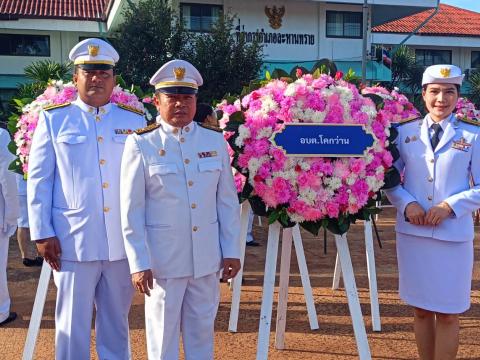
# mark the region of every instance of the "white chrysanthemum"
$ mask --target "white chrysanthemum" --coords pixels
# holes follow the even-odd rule
[[[272,134],[272,128],[270,127],[265,127],[258,131],[256,139],[267,138],[269,138]]]
[[[332,191],[334,191],[336,190],[342,186],[342,182],[340,178],[336,177],[332,177],[324,180],[324,183],[328,186],[326,187]]]
[[[313,206],[315,203],[317,193],[312,189],[311,188],[308,188],[300,190],[299,195],[300,199],[302,200],[309,205]]]
[[[305,218],[296,213],[292,213],[288,212],[290,219],[293,222],[300,223],[306,220],[305,219]]]
[[[351,186],[356,182],[357,176],[353,173],[349,175],[346,180],[346,184],[350,186]]]
[[[291,97],[295,95],[296,93],[296,87],[295,83],[292,83],[288,85],[284,92],[284,95],[288,97]]]
[[[235,140],[235,144],[239,147],[243,147],[244,143],[244,140],[250,137],[250,129],[244,125],[240,125],[238,129],[239,134],[237,138]]]
[[[260,167],[265,161],[269,161],[269,157],[267,156],[263,156],[259,158],[250,158],[248,162],[248,169],[251,175],[254,176],[255,176],[257,172]]]
[[[361,112],[363,112],[367,114],[370,119],[374,119],[376,117],[377,113],[376,109],[374,106],[368,105],[363,105],[361,108]]]
[[[262,97],[262,103],[261,110],[260,110],[264,115],[268,115],[270,111],[275,111],[278,109],[278,105],[274,100],[271,95],[266,95]]]

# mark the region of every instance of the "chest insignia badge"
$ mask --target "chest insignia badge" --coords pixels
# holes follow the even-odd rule
[[[132,134],[134,132],[133,129],[114,129],[115,134],[118,135],[125,135]]]
[[[204,152],[199,152],[198,155],[199,158],[205,158],[216,157],[217,155],[217,151],[208,151]]]
[[[453,141],[452,146],[453,149],[461,150],[462,151],[467,152],[472,145],[469,143],[462,137],[461,139],[457,141]]]
[[[410,137],[407,136],[405,139],[405,143],[410,143],[411,140]]]

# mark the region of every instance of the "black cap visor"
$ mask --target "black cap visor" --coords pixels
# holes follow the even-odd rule
[[[182,86],[174,86],[170,87],[165,87],[157,89],[157,91],[162,93],[175,95],[176,94],[181,94],[185,95],[196,94],[198,93],[198,90],[194,88]]]
[[[107,64],[99,64],[89,63],[87,64],[77,64],[78,67],[85,70],[108,70],[113,69],[113,65]]]

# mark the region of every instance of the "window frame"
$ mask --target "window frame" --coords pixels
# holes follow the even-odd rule
[[[325,32],[326,38],[355,39],[361,39],[363,38],[362,34],[363,24],[363,16],[362,12],[352,11],[344,11],[330,10],[326,10],[325,23]],[[359,16],[360,22],[359,21],[360,29],[359,34],[360,35],[356,36],[345,35],[345,17],[344,19],[345,14],[355,14]],[[342,14],[342,34],[344,35],[329,35],[328,30],[328,24],[329,24],[328,20],[329,14]]]
[[[472,50],[471,53],[471,57],[470,66],[471,64],[470,68],[475,69],[476,69],[480,70],[480,50]],[[476,53],[478,54],[477,58],[478,66],[474,66],[473,59],[473,54]]]
[[[452,50],[442,49],[430,49],[420,48],[416,48],[415,51],[415,63],[418,65],[425,67],[427,67],[436,64],[425,64],[425,53],[428,52],[443,52],[448,53],[449,57],[449,61],[446,63],[451,64],[452,64]],[[424,60],[423,63],[419,63],[417,60],[417,51],[423,51],[423,56]]]
[[[51,57],[51,40],[50,35],[44,34],[46,35],[32,34],[26,34],[6,33],[0,33],[0,38],[1,36],[14,37],[42,37],[46,39],[47,47],[47,54],[30,54],[26,53],[18,54],[12,53],[12,42],[8,43],[8,49],[9,53],[7,54],[1,54],[0,52],[0,56],[26,57]]]
[[[192,7],[193,6],[202,7],[215,8],[219,9],[219,13],[223,13],[223,5],[217,4],[198,3],[190,2],[180,2],[179,6],[180,8],[180,17],[183,21],[184,17],[183,10],[183,6],[188,6]],[[199,33],[208,33],[212,31],[212,29],[205,29],[201,26],[202,27],[198,30],[189,28],[186,29],[190,32]],[[202,21],[203,15],[199,17]]]

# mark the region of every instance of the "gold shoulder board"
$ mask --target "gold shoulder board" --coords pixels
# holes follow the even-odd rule
[[[154,123],[154,124],[149,125],[146,127],[139,129],[135,130],[135,133],[139,135],[141,135],[152,131],[160,127],[162,125],[158,123]]]
[[[460,118],[459,120],[462,122],[470,124],[476,126],[480,126],[480,121],[476,121],[468,119]]]
[[[220,128],[215,126],[207,125],[202,123],[198,123],[199,126],[206,129],[214,131],[221,133],[223,133],[223,130]]]
[[[117,103],[117,106],[120,108],[143,116],[144,114],[144,112],[133,107],[128,106],[123,104]]]
[[[420,118],[416,117],[412,117],[414,118],[408,118],[399,122],[399,125],[402,125],[413,122],[413,121],[420,120]]]
[[[43,110],[47,111],[51,110],[68,106],[72,103],[68,102],[67,103],[59,104],[55,104],[49,105],[44,107]]]

